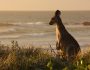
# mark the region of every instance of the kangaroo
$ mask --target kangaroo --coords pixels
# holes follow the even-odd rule
[[[63,23],[60,17],[61,13],[58,9],[55,13],[54,17],[50,19],[52,20],[48,23],[51,25],[55,24],[56,22],[56,40],[57,38],[56,46],[56,50],[59,51],[61,50],[64,54],[65,58],[68,60],[74,60],[77,56],[81,50],[79,44],[78,43],[70,33],[68,32],[63,24]]]

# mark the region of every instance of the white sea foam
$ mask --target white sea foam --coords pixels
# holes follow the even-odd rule
[[[44,22],[36,22],[35,24],[39,25],[44,24]]]
[[[0,41],[1,39],[1,38],[5,38],[4,40],[6,41],[6,38],[8,38],[7,40],[9,40],[9,38],[16,39],[15,38],[19,39],[16,41],[20,41],[22,45],[23,44],[24,44],[28,42],[32,43],[32,42],[36,45],[41,44],[45,46],[46,46],[46,43],[50,42],[51,45],[53,45],[53,43],[57,43],[53,40],[55,40],[55,25],[51,26],[48,26],[50,25],[46,22],[49,22],[50,18],[51,20],[51,15],[53,15],[53,12],[45,12],[47,13],[43,12],[39,13],[37,12],[33,13],[35,12],[25,12],[27,13],[23,12],[20,13],[16,12],[15,14],[15,11],[13,16],[13,14],[10,14],[14,12],[5,12],[4,14],[0,13],[1,14],[0,17],[0,21],[5,21],[5,23],[4,24],[0,23],[1,24],[0,27],[1,25],[0,30]],[[80,44],[86,44],[88,43],[89,45],[90,41],[90,26],[85,26],[82,24],[80,23],[83,23],[85,21],[90,21],[90,12],[78,12],[74,11],[76,12],[63,12],[62,17],[63,23],[67,23],[68,24],[64,26],[69,30],[70,30],[70,31],[75,38],[76,39],[77,39]],[[24,42],[21,41],[23,40]],[[52,14],[49,14],[50,13]],[[14,21],[16,22],[13,22]],[[26,41],[27,40],[29,41]]]
[[[16,22],[8,23],[9,24],[18,25],[29,24],[31,25],[34,24],[32,25],[36,24],[37,25],[44,24],[44,22],[38,21],[36,22]]]
[[[22,35],[1,35],[0,38],[3,39],[8,39],[13,38],[11,39],[18,38]]]
[[[35,25],[39,25],[44,24],[44,22],[40,22],[39,21],[35,22],[29,22],[25,24],[28,24],[33,25],[31,24]]]
[[[19,22],[14,22],[16,23],[9,23],[14,25],[13,26],[7,27],[7,26],[3,28],[0,28],[0,33],[2,34],[4,31],[4,33],[5,34],[1,35],[0,34],[0,39],[19,39],[17,40],[21,39],[25,39],[24,40],[30,39],[30,42],[33,42],[38,45],[38,44],[42,44],[43,46],[46,42],[50,42],[51,40],[51,42],[55,40],[54,36],[55,38],[55,32],[54,31],[56,30],[53,30],[53,35],[51,30],[49,33],[48,31],[53,29],[55,28],[51,28],[55,26],[55,25],[50,27],[48,24],[48,26],[46,25],[43,26],[42,24],[44,24],[44,22],[28,22],[24,23],[23,21],[23,23]],[[90,40],[90,32],[88,32],[90,28],[90,26],[85,26],[80,24],[78,25],[72,25],[68,24],[70,25],[65,25],[66,28],[70,28],[68,29],[71,30],[72,35],[74,35],[75,39],[78,41],[81,46],[86,45],[84,44],[89,44]],[[11,34],[14,33],[16,34]]]

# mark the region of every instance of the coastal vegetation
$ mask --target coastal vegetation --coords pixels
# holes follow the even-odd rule
[[[66,61],[65,59],[57,58],[55,53],[53,49],[49,50],[42,49],[40,48],[36,48],[33,46],[31,46],[27,48],[21,48],[18,43],[17,41],[12,41],[11,43],[12,47],[10,47],[0,43],[0,70],[90,70],[90,51],[88,51],[88,52],[81,55],[81,57],[78,57],[80,58],[72,63]]]

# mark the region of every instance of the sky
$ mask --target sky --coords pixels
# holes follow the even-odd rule
[[[50,11],[58,9],[61,10],[90,10],[90,0],[0,0],[0,11]]]

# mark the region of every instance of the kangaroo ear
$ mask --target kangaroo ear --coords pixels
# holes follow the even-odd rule
[[[56,16],[60,16],[61,14],[62,13],[58,10],[56,10],[55,15]]]

